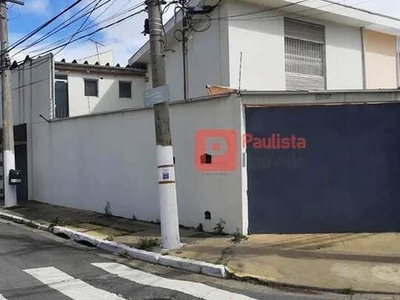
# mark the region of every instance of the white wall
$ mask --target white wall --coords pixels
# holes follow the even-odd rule
[[[32,135],[32,124],[48,124],[45,120],[39,117],[39,113],[50,120],[53,100],[52,98],[53,78],[52,74],[53,70],[53,60],[50,54],[37,59],[33,60],[28,60],[11,71],[11,87],[12,91],[13,121],[13,125],[27,124],[27,156],[28,162],[27,166],[28,170],[28,193],[31,194],[34,184],[35,176],[30,176],[33,172],[33,165],[32,146],[34,142]],[[2,109],[0,104],[0,125],[2,121]],[[1,91],[1,83],[0,88]]]
[[[56,121],[50,124],[44,123],[33,124],[34,137],[33,158],[34,169],[32,175],[35,179],[34,187],[29,198],[49,203],[103,212],[108,200],[114,215],[131,218],[133,214],[140,220],[159,220],[159,211],[156,178],[156,159],[153,110],[140,110],[81,117]],[[180,223],[189,226],[196,226],[202,222],[205,229],[211,231],[220,218],[226,220],[226,230],[233,233],[237,228],[244,230],[242,199],[241,174],[241,157],[238,153],[238,168],[235,172],[221,174],[207,173],[200,173],[194,169],[194,159],[195,130],[203,128],[224,128],[240,130],[240,101],[233,96],[218,99],[182,104],[171,105],[172,138],[175,153],[178,203]],[[206,209],[212,213],[212,220],[206,221],[203,216]]]
[[[11,72],[11,93],[13,109],[13,121],[14,125],[24,124],[25,123],[41,121],[38,115],[41,114],[49,119],[52,99],[51,89],[52,89],[52,78],[51,74],[52,70],[52,60],[50,56],[45,56],[41,58],[33,60],[29,60],[15,68]],[[0,125],[2,121],[2,108],[0,104]],[[0,85],[0,93],[1,91],[1,83]]]
[[[172,48],[171,46],[172,51],[167,51],[165,54],[166,81],[170,89],[170,97],[171,101],[182,100],[183,98],[183,68],[182,53],[182,49],[180,44],[175,44]],[[148,64],[148,77],[152,78],[151,70],[151,66],[152,65]],[[147,88],[151,88],[150,86]]]
[[[326,52],[327,90],[351,89],[363,89],[363,78],[362,53],[361,28],[353,27],[330,23],[325,23],[326,43]]]
[[[144,105],[143,95],[146,85],[144,76],[135,76],[99,74],[67,71],[69,72],[60,72],[68,75],[69,110],[69,116],[75,116],[100,112],[117,110],[129,108],[143,107]],[[84,95],[84,79],[98,79],[98,97],[90,97]],[[132,98],[119,98],[119,80],[124,81],[132,81]]]
[[[188,90],[190,98],[203,96],[207,95],[206,85],[216,85],[229,86],[229,49],[228,22],[212,21],[211,26],[207,31],[200,33],[194,33],[189,37],[188,46]],[[209,16],[214,20],[226,15],[225,6],[220,6]]]
[[[204,32],[192,32],[188,35],[187,50],[187,80],[188,98],[202,97],[207,95],[206,85],[229,85],[228,26],[227,22],[223,22],[213,21],[210,28]],[[167,84],[170,86],[170,96],[172,101],[181,100],[184,98],[183,87],[183,67],[182,46],[181,42],[178,42],[170,35],[165,53],[166,73]],[[217,9],[211,14],[211,18],[217,18],[225,14],[223,5]],[[148,62],[148,75],[151,79],[151,67]]]
[[[239,80],[240,52],[242,52],[242,66],[241,89],[254,90],[286,90],[285,75],[284,36],[284,30],[283,17],[266,19],[248,20],[248,17],[229,19],[229,59],[230,87],[238,88]],[[227,2],[229,15],[234,15],[263,10],[267,8],[241,2]],[[222,20],[223,23],[228,23],[228,21]]]
[[[245,20],[241,18],[230,18],[229,26],[230,86],[237,88],[239,79],[240,52],[242,52],[242,77],[241,88],[249,90],[286,90],[285,75],[284,32],[284,19],[278,11],[258,15],[252,15]],[[326,32],[326,47],[327,89],[362,89],[363,85],[361,36],[360,28],[348,26],[302,17],[301,20],[324,25]],[[229,15],[233,15],[263,10],[267,9],[248,3],[228,2]],[[299,18],[293,14],[290,18]]]

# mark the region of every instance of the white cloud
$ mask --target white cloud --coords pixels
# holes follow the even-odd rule
[[[23,10],[21,10],[25,13],[31,13],[47,15],[49,14],[50,3],[49,0],[25,0],[25,4]]]
[[[99,46],[99,52],[114,50],[115,58],[115,63],[119,63],[123,65],[127,64],[127,61],[134,52],[148,39],[142,35],[144,20],[147,13],[141,13],[119,24],[113,26],[103,31],[101,36],[96,36],[94,39],[105,46]],[[111,23],[123,17],[125,17],[144,8],[143,6],[135,10],[107,22],[104,22],[104,20],[113,16],[118,13],[123,12],[141,2],[140,0],[117,0],[109,2],[113,4],[111,7],[107,4],[93,13],[91,20],[95,20],[97,27],[87,31],[84,33],[89,33],[96,29]],[[72,44],[65,48],[56,58],[59,59],[65,58],[68,62],[73,60],[96,54],[96,47],[94,43],[85,39],[85,43],[76,44]],[[85,0],[81,7],[88,4],[90,0]]]

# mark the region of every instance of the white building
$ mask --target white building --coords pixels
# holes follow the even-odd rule
[[[224,0],[214,11],[208,20],[203,16],[202,22],[194,24],[199,31],[209,28],[203,32],[189,31],[188,36],[186,62],[187,67],[186,75],[188,98],[203,96],[207,94],[206,85],[217,85],[238,88],[245,90],[275,91],[296,90],[346,90],[369,89],[390,89],[398,87],[398,50],[395,37],[400,34],[400,24],[399,20],[323,0],[307,1],[281,0]],[[167,33],[166,59],[167,81],[170,87],[172,100],[183,99],[183,68],[182,45],[174,38],[174,32],[182,27],[179,13],[176,20],[172,19],[164,26]],[[148,42],[128,60],[130,64],[146,64],[149,71],[149,44]],[[214,4],[209,1],[205,4]]]
[[[17,166],[25,172],[23,186],[28,187],[28,179],[27,175],[29,167],[27,163],[27,154],[30,150],[25,146],[32,133],[32,124],[39,122],[49,121],[76,116],[111,111],[117,111],[144,106],[143,95],[145,88],[145,72],[128,67],[110,66],[108,62],[104,66],[97,64],[90,65],[86,61],[80,64],[75,61],[71,63],[53,61],[52,55],[47,55],[34,60],[27,57],[23,63],[19,64],[14,63],[11,68],[11,85],[13,105],[13,117],[16,147],[17,159]],[[24,200],[29,199],[27,189],[20,188],[18,198]],[[3,177],[0,175],[0,186],[3,184]],[[3,189],[0,187],[0,196],[3,196]],[[101,58],[107,60],[108,54]],[[3,168],[0,164],[0,174]]]
[[[55,74],[55,118],[62,118],[107,111],[111,111],[144,106],[143,97],[145,89],[145,74],[143,70],[138,70],[128,67],[124,68],[119,66],[115,67],[107,65],[103,66],[98,64],[91,65],[87,63],[80,64],[76,63],[54,62]]]
[[[295,1],[269,0],[267,8],[260,3],[226,1],[213,12],[211,28],[203,33],[194,33],[188,43],[188,89],[190,97],[202,97],[182,101],[183,90],[180,45],[172,43],[166,53],[167,77],[173,101],[170,106],[172,139],[175,159],[179,218],[180,224],[194,227],[201,223],[206,231],[211,231],[221,219],[225,221],[225,232],[353,232],[400,231],[399,180],[400,93],[397,88],[396,51],[395,37],[400,27],[397,21],[348,8],[332,6],[320,7],[327,1],[312,1],[315,8],[295,5],[271,11],[273,7],[288,5]],[[13,70],[12,82],[17,168],[24,170],[24,184],[18,187],[19,198],[102,212],[109,202],[113,215],[157,222],[159,215],[153,109],[143,107],[143,91],[152,81],[146,82],[144,70],[74,63],[54,63],[49,56],[33,61],[29,59]],[[213,154],[203,151],[199,132],[206,130],[207,136],[230,139],[229,169],[213,169]],[[240,53],[242,53],[241,92],[207,97],[205,85],[213,84],[237,88],[239,84]],[[130,61],[131,66],[148,64],[148,47],[147,43]],[[262,21],[250,21],[231,16],[255,11]],[[308,45],[306,52],[298,62],[292,51],[298,45]],[[250,134],[261,142],[243,144],[243,134]],[[131,82],[131,100],[120,95],[127,95],[125,82]],[[171,43],[173,30],[171,21],[166,27]],[[300,136],[303,145],[298,148],[295,142]],[[207,153],[210,160],[205,162],[200,159]],[[260,10],[269,10],[268,15],[259,15]],[[310,46],[316,57],[308,57]],[[68,116],[61,108],[68,104]]]

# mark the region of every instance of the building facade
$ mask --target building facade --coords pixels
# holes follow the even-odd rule
[[[131,68],[126,68],[96,65],[60,62],[55,62],[55,118],[62,118],[80,115],[131,108],[144,106],[143,97],[145,89],[145,75],[143,70],[135,70]]]
[[[237,1],[225,0],[210,15],[209,25],[205,20],[202,27],[210,26],[207,30],[199,32],[192,30],[188,35],[186,61],[186,75],[188,98],[197,97],[206,95],[205,85],[221,85],[243,90],[277,91],[304,90],[335,90],[392,89],[398,87],[398,48],[395,37],[400,34],[400,24],[391,18],[344,6],[317,1],[294,4],[290,1]],[[180,19],[168,22],[165,26],[167,33],[166,59],[167,81],[171,90],[171,99],[176,100],[183,99],[183,66],[182,45],[174,39],[173,32],[181,27]],[[130,64],[147,64],[149,71],[149,46],[147,42],[129,61]]]
[[[18,189],[18,201],[29,200],[28,187],[33,185],[33,177],[27,174],[31,174],[32,162],[30,143],[33,143],[33,124],[42,123],[50,123],[58,119],[70,118],[74,116],[99,113],[110,111],[119,111],[144,106],[143,95],[145,88],[145,71],[117,66],[113,67],[108,65],[102,66],[98,64],[55,62],[51,54],[35,59],[26,58],[24,62],[18,65],[13,63],[11,74],[11,84],[13,107],[13,118],[16,156],[16,167],[23,171],[23,184]],[[0,176],[0,198],[3,194],[3,176]],[[2,168],[0,163],[0,174]]]

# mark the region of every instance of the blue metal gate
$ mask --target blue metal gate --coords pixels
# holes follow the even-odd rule
[[[372,104],[366,105],[251,107],[246,108],[249,216],[249,231],[255,233],[312,233],[335,232],[380,232],[400,230],[400,104]]]

